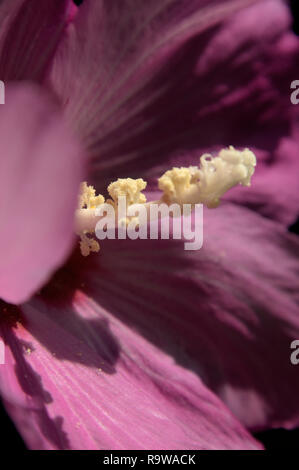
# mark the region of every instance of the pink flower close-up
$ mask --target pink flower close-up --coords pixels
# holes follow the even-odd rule
[[[261,450],[268,447],[262,436],[277,429],[293,438],[299,425],[299,243],[297,222],[299,214],[299,105],[294,104],[295,80],[299,81],[299,37],[294,33],[291,3],[283,0],[83,0],[78,6],[71,0],[3,0],[0,4],[0,78],[6,100],[0,107],[0,344],[4,345],[0,368],[0,396],[4,411],[28,450]],[[173,202],[185,201],[189,185],[199,188],[196,202],[203,203],[203,243],[201,249],[186,251],[183,238],[158,239],[103,239],[98,243],[88,230],[75,231],[75,220],[95,208],[96,194],[106,196],[111,207],[118,205],[113,189],[131,192],[142,179],[148,184],[137,202]],[[78,198],[86,181],[85,202],[78,206]],[[194,212],[191,226],[197,228]]]

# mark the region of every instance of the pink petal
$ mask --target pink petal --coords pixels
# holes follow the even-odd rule
[[[259,445],[240,425],[221,402],[207,389],[196,375],[175,364],[172,358],[158,350],[134,331],[114,319],[109,324],[107,312],[95,304],[80,291],[61,308],[56,308],[38,298],[22,308],[24,318],[13,327],[7,325],[6,318],[16,313],[7,305],[0,330],[7,345],[7,364],[0,369],[0,389],[7,409],[30,448],[41,449],[260,449]]]
[[[299,193],[297,189],[297,176],[299,169],[298,146],[298,126],[294,121],[299,109],[290,102],[290,84],[298,74],[299,39],[291,33],[291,19],[287,4],[279,0],[266,0],[229,17],[216,27],[216,22],[228,16],[216,9],[226,4],[229,13],[233,6],[245,6],[247,2],[205,2],[201,1],[173,2],[141,2],[143,8],[136,8],[136,2],[88,2],[80,10],[74,29],[69,31],[68,41],[62,45],[55,61],[52,77],[52,82],[65,103],[67,115],[84,141],[93,159],[91,165],[91,178],[101,190],[115,178],[123,176],[139,177],[144,176],[153,180],[170,166],[198,162],[199,155],[231,144],[242,147],[252,147],[258,155],[258,167],[251,189],[231,192],[228,198],[260,211],[265,216],[290,224],[299,213]]]
[[[40,89],[29,85],[7,89],[6,104],[0,107],[0,149],[1,153],[0,168],[0,218],[1,222],[0,241],[1,256],[0,273],[0,298],[13,303],[19,303],[28,299],[34,291],[47,281],[53,271],[63,263],[71,248],[73,239],[73,219],[76,206],[79,183],[82,178],[82,154],[80,148],[64,124],[55,105]]]
[[[185,251],[180,241],[154,240],[111,240],[102,242],[100,255],[83,260],[75,257],[73,261],[48,288],[48,298],[57,299],[60,285],[64,286],[59,297],[70,296],[78,289],[84,291],[90,300],[90,309],[105,310],[111,330],[116,320],[141,335],[161,350],[171,355],[178,364],[197,373],[211,389],[223,399],[242,423],[254,430],[283,426],[289,428],[299,425],[298,397],[299,381],[298,369],[290,362],[292,340],[299,339],[299,305],[298,286],[299,264],[299,242],[297,237],[286,232],[280,224],[267,220],[247,209],[227,204],[216,210],[207,210],[204,215],[204,247],[197,252]]]
[[[62,43],[55,58],[51,78],[51,84],[66,106],[66,112],[68,117],[88,148],[91,155],[109,165],[110,157],[104,149],[116,140],[117,148],[128,134],[135,134],[137,125],[138,136],[148,120],[144,114],[169,87],[169,83],[158,81],[156,89],[152,89],[152,80],[157,81],[157,73],[169,68],[174,56],[182,57],[185,48],[199,33],[203,33],[233,12],[254,2],[254,0],[230,0],[225,2],[217,0],[209,1],[203,0],[124,0],[111,2],[110,0],[86,0],[80,9],[73,26],[69,28],[67,37]],[[129,129],[126,125],[130,117]],[[114,158],[117,151],[114,147]]]
[[[0,6],[0,79],[5,81],[10,80],[29,79],[38,80],[42,79],[52,59],[63,32],[68,20],[70,5],[69,0],[3,0]]]

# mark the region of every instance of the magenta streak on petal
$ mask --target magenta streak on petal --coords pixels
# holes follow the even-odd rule
[[[28,0],[24,1],[6,0],[1,3],[0,10],[1,31],[0,36],[0,79],[6,81],[25,79],[38,80],[42,80],[55,52],[61,38],[64,29],[69,19],[69,0]]]
[[[145,2],[141,0],[134,1],[130,0],[112,2],[87,0],[81,8],[73,27],[69,29],[67,38],[62,44],[56,56],[51,78],[51,82],[63,102],[67,103],[67,115],[93,154],[99,156],[100,140],[107,135],[112,124],[119,121],[119,117],[125,118],[123,111],[125,105],[131,106],[131,97],[138,94],[149,80],[153,78],[170,54],[178,49],[179,45],[194,36],[200,31],[204,31],[236,10],[252,3],[250,0],[225,2],[200,0],[152,0]]]

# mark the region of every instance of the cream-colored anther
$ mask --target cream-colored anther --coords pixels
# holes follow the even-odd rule
[[[134,204],[146,204],[146,196],[141,192],[146,188],[147,184],[142,178],[137,179],[127,178],[123,179],[119,178],[119,179],[109,185],[107,189],[109,194],[112,199],[108,199],[106,202],[113,205],[117,213],[120,198],[125,198],[127,208]],[[137,218],[133,217],[124,217],[118,222],[122,228],[126,227],[130,221],[135,220],[137,223]]]
[[[230,146],[229,148],[221,150],[217,157],[213,157],[208,154],[202,155],[199,167],[174,168],[166,172],[163,176],[159,178],[159,187],[164,193],[162,199],[169,204],[175,202],[181,204],[196,204],[201,203],[210,208],[218,206],[222,195],[231,188],[239,184],[246,186],[250,186],[250,181],[256,165],[256,158],[252,151],[248,149],[239,151]]]
[[[112,199],[106,201],[117,205],[119,197],[123,195],[126,199],[126,203],[128,207],[133,204],[144,204],[146,201],[146,196],[140,192],[146,188],[147,184],[142,178],[137,179],[127,178],[125,179],[119,179],[109,185],[107,189],[109,194]]]
[[[79,207],[76,212],[75,217],[75,233],[80,236],[80,248],[82,256],[88,256],[92,252],[98,252],[100,248],[98,241],[93,238],[88,236],[93,234],[96,221],[95,212],[96,207],[104,203],[105,199],[101,194],[97,196],[94,188],[85,182],[80,185],[79,203]]]

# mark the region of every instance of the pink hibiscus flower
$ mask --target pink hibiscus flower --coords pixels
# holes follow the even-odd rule
[[[6,0],[0,6],[0,77],[6,84],[6,104],[0,108],[0,215],[1,219],[0,308],[0,335],[5,344],[5,364],[0,366],[0,391],[5,407],[30,449],[258,449],[262,447],[248,432],[280,426],[291,428],[298,425],[299,415],[296,392],[299,382],[297,370],[290,362],[290,342],[299,337],[298,294],[298,238],[285,230],[298,216],[299,202],[297,182],[299,140],[298,111],[290,102],[290,82],[296,78],[299,41],[291,31],[290,11],[282,0],[251,1],[247,0],[85,0],[78,12],[69,1]],[[105,240],[100,254],[83,258],[74,242],[73,221],[80,181],[86,179],[102,192],[115,177],[142,177],[149,182],[148,200],[155,199],[156,177],[172,166],[198,164],[199,155],[232,144],[253,149],[258,158],[258,167],[251,189],[232,189],[220,209],[204,212],[204,247],[197,252],[184,252],[181,241],[157,240]]]

